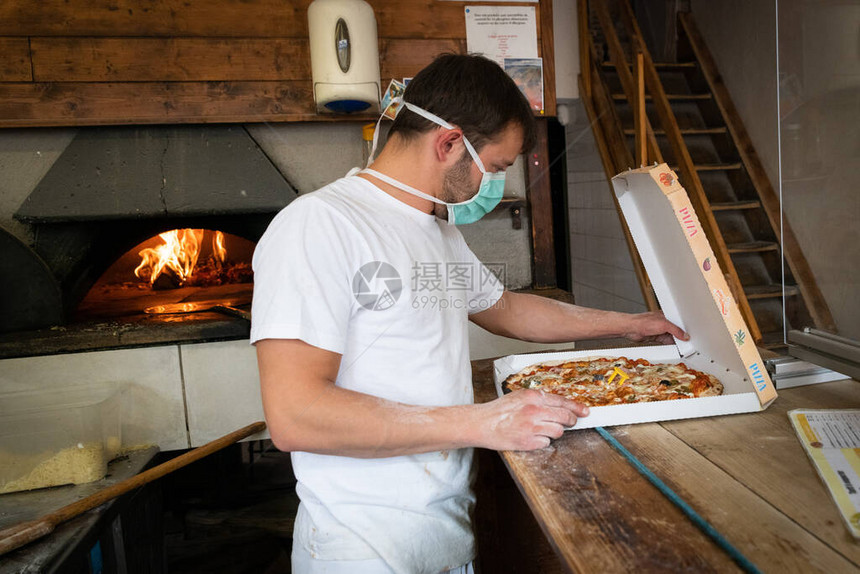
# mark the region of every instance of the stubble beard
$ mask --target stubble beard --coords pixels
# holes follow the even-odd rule
[[[471,199],[475,194],[477,190],[471,188],[470,175],[472,159],[468,152],[464,150],[463,155],[457,163],[448,170],[443,179],[442,190],[439,199],[448,203],[459,203]],[[441,204],[436,204],[435,210],[436,216],[447,220],[448,207]]]
[[[463,155],[457,163],[448,170],[443,180],[441,199],[448,203],[457,203],[465,201],[471,198],[477,191],[471,188],[470,175],[472,159],[468,152],[464,151]]]

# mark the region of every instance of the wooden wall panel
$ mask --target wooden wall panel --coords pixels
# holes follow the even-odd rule
[[[554,242],[552,196],[549,167],[551,160],[549,156],[547,119],[542,118],[537,120],[537,140],[534,147],[526,156],[527,188],[532,230],[533,264],[533,286],[537,289],[556,287],[557,282]]]
[[[0,5],[0,36],[91,36],[168,37],[172,36],[195,37],[308,37],[307,8],[312,0],[38,0],[4,0]],[[481,2],[453,2],[433,0],[368,0],[376,12],[379,36],[393,38],[438,38],[465,37],[464,6]]]
[[[0,4],[0,36],[131,36],[148,37],[152,36],[221,37],[307,37],[307,9],[309,0],[39,0],[3,0]]]
[[[213,38],[98,38],[38,37],[32,39],[33,74],[36,82],[44,82],[225,81],[254,80],[305,80],[311,77],[309,53],[307,40],[295,38],[247,38],[235,39]]]
[[[27,38],[7,37],[0,37],[0,78],[0,82],[21,82],[32,81],[32,75],[31,71],[29,42]]]
[[[0,67],[0,127],[142,123],[308,121],[336,119],[316,114],[312,98],[307,33],[307,8],[309,0],[45,0],[5,0],[0,3],[0,49],[5,57]],[[466,52],[464,6],[476,3],[433,0],[371,0],[379,27],[382,90],[392,78],[413,76],[441,52]],[[555,115],[555,83],[553,61],[551,0],[523,4],[535,7],[539,50],[544,59],[545,115]],[[307,99],[289,103],[276,95],[285,89]],[[196,102],[199,97],[221,98],[219,102]],[[201,109],[209,110],[213,115],[201,119]],[[125,93],[132,100],[117,102]],[[224,90],[213,89],[212,85],[229,86]],[[252,98],[252,89],[264,90]],[[241,103],[249,105],[243,114]],[[238,100],[230,94],[243,94]]]
[[[342,116],[314,116],[310,81],[292,82],[223,82],[53,83],[14,83],[0,84],[0,121],[4,127],[36,126],[177,123],[202,123],[274,121],[329,120],[343,120]]]
[[[234,39],[212,38],[99,38],[39,37],[31,39],[34,79],[38,82],[88,82],[306,80],[311,80],[310,57],[307,40],[290,38],[250,38]],[[381,77],[386,78],[412,76],[443,52],[466,53],[465,40],[455,39],[429,40],[379,39]],[[30,80],[30,67],[28,62],[25,76],[14,81]]]
[[[537,24],[539,51],[543,59],[544,93],[544,101],[545,115],[556,116],[556,95],[554,65],[554,38],[552,5],[551,1],[541,2],[536,14]],[[573,34],[572,30],[567,33]]]
[[[383,90],[387,87],[388,78],[396,78],[411,77],[429,64],[440,54],[448,52],[455,53],[466,53],[466,40],[461,39],[428,40],[418,39],[414,40],[400,39],[381,39],[379,43],[380,65],[381,77],[385,79]]]

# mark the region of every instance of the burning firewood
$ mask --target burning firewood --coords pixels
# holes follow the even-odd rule
[[[163,290],[176,289],[183,286],[184,282],[176,272],[169,268],[164,268],[152,284],[152,290]]]

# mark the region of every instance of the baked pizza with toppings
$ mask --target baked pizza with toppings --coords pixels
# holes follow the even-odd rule
[[[560,395],[588,406],[602,406],[722,395],[723,384],[712,375],[689,368],[683,363],[651,363],[645,359],[611,358],[600,357],[590,359],[544,362],[532,365],[506,378],[503,384],[505,392],[521,389],[535,389]]]

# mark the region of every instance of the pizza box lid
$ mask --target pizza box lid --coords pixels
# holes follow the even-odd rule
[[[623,172],[612,179],[613,186],[633,239],[665,316],[690,334],[690,341],[674,340],[679,353],[685,359],[702,356],[734,373],[743,374],[756,393],[763,409],[776,398],[776,391],[722,272],[688,196],[674,172],[665,163]]]
[[[689,367],[714,375],[723,383],[724,391],[720,396],[591,407],[589,416],[579,419],[574,428],[582,428],[753,412],[766,408],[776,397],[776,392],[712,251],[689,199],[674,173],[665,164],[626,171],[613,178],[613,185],[632,236],[666,317],[686,330],[690,336],[690,341],[676,340],[674,345],[519,355],[504,356],[493,363],[497,396],[504,394],[503,383],[507,376],[538,362],[625,356],[631,359],[646,359],[653,363],[684,363]]]

